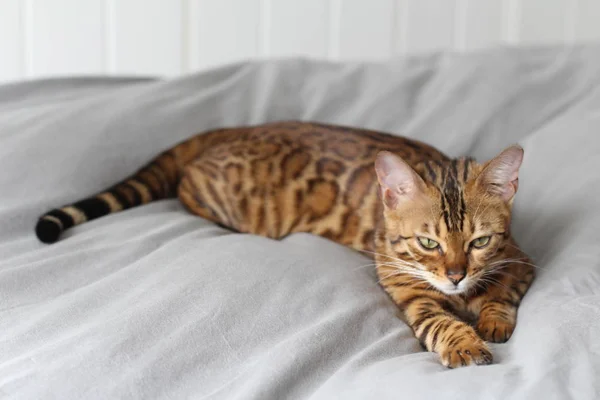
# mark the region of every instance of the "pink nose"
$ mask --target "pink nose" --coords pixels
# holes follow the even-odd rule
[[[452,269],[448,269],[446,273],[446,274],[448,278],[454,285],[458,285],[464,278],[465,276],[465,272],[464,270]]]

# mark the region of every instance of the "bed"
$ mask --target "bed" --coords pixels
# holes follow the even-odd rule
[[[375,63],[334,63],[301,58],[239,63],[177,78],[87,77],[39,80],[0,85],[0,398],[13,399],[393,399],[399,398],[600,399],[600,46],[591,44],[571,47],[499,48],[465,54],[435,53]],[[538,276],[520,307],[517,329],[508,343],[493,345],[494,365],[448,370],[439,363],[435,354],[423,351],[391,301],[379,287],[369,258],[325,239],[299,233],[279,241],[231,232],[186,212],[176,200],[164,200],[87,223],[68,231],[58,243],[49,246],[39,243],[32,232],[37,217],[44,211],[90,195],[124,178],[161,151],[193,134],[210,128],[298,119],[365,127],[413,137],[433,145],[452,156],[469,155],[485,161],[510,143],[520,143],[526,150],[514,212],[513,233],[538,266]]]

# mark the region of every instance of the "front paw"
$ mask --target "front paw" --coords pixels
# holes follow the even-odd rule
[[[515,328],[515,323],[501,319],[483,318],[478,323],[476,328],[479,334],[485,341],[497,343],[503,343],[509,340],[512,335]]]
[[[493,360],[493,356],[485,343],[478,338],[474,340],[470,338],[465,338],[457,344],[449,346],[439,351],[440,358],[443,365],[449,368],[455,368],[463,366],[467,366],[472,364],[481,365],[491,364]]]

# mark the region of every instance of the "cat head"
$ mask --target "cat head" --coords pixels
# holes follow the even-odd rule
[[[509,233],[513,200],[518,188],[518,173],[523,157],[523,149],[515,145],[506,149],[493,159],[483,164],[479,164],[469,159],[461,159],[443,163],[430,162],[422,165],[421,175],[399,157],[389,152],[379,152],[375,165],[383,207],[385,230],[385,251],[388,256],[402,260],[403,269],[447,294],[460,294],[474,287],[482,275],[493,266],[492,261],[499,259],[510,245],[511,238]]]

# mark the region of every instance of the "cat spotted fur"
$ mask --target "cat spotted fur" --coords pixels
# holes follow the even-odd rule
[[[518,187],[518,172],[524,151],[518,146],[510,147],[488,162],[480,164],[469,158],[451,159],[429,145],[405,138],[368,130],[305,122],[279,122],[256,126],[220,129],[198,135],[164,152],[129,178],[94,196],[44,214],[37,222],[36,233],[41,242],[52,243],[68,228],[102,216],[161,199],[177,197],[190,212],[234,230],[279,239],[296,232],[310,232],[362,252],[375,258],[380,284],[402,311],[404,318],[421,344],[428,350],[438,354],[443,365],[453,368],[471,364],[490,364],[493,356],[485,342],[503,342],[509,339],[516,327],[517,309],[534,278],[534,266],[511,237],[510,228],[512,202]],[[473,246],[487,241],[481,248]]]

